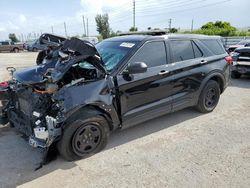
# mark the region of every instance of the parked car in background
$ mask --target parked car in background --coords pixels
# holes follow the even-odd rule
[[[35,43],[36,40],[31,40],[33,41],[26,41],[23,45],[24,49],[27,50],[28,50],[28,47],[32,45],[34,43]]]
[[[242,41],[241,41],[235,45],[233,45],[229,46],[227,50],[229,54],[230,53],[232,52],[237,48],[246,47],[250,46],[250,40],[244,40]]]
[[[18,45],[18,43],[14,43],[9,41],[3,41],[1,42],[0,43],[0,52],[13,52],[17,53],[21,50],[23,50],[23,44],[19,43]]]
[[[40,38],[34,41],[35,42],[27,43],[27,44],[25,48],[29,51],[34,51],[32,52],[41,51],[47,48],[48,46],[53,47],[60,45],[60,43],[67,39],[65,38],[57,35],[45,33],[38,37]]]
[[[97,37],[81,37],[83,38],[79,38],[79,39],[88,41],[92,43],[93,44],[97,44],[99,42]]]
[[[232,78],[239,78],[244,74],[250,74],[250,47],[245,47],[241,48],[238,48],[234,50],[235,51],[231,53],[231,55],[233,59],[232,73],[231,74]]]
[[[123,129],[166,114],[192,106],[202,113],[212,112],[216,108],[221,94],[227,88],[230,72],[229,68],[232,60],[223,47],[221,43],[220,37],[200,35],[178,35],[146,36],[132,35],[111,38],[94,45],[87,41],[82,41],[76,38],[68,39],[63,42],[62,46],[52,49],[44,58],[41,64],[14,72],[13,80],[0,83],[1,92],[0,99],[9,101],[3,109],[3,115],[12,125],[29,138],[29,143],[34,147],[49,148],[52,144],[56,144],[61,155],[68,160],[75,160],[92,155],[102,150],[106,144],[111,131],[118,129]]]

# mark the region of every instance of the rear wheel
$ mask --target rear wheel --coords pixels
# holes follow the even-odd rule
[[[13,51],[14,53],[18,53],[19,51],[19,49],[18,48],[14,48]]]
[[[237,72],[233,71],[232,73],[231,71],[231,77],[235,79],[237,79],[241,77],[241,74]]]
[[[203,89],[200,95],[198,103],[196,107],[199,112],[205,113],[213,111],[217,105],[220,97],[220,89],[219,85],[216,81],[212,80],[211,80],[207,82],[207,83]]]
[[[63,135],[61,139],[58,144],[58,149],[60,153],[66,160],[71,161],[80,159],[88,157],[102,150],[106,146],[109,135],[109,127],[107,121],[101,116],[92,116],[94,117],[81,118],[67,125],[67,126],[64,130]]]

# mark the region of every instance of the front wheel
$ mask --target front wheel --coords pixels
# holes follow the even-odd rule
[[[64,130],[63,135],[61,139],[58,143],[58,148],[59,152],[66,160],[71,161],[77,160],[79,159],[88,157],[102,150],[106,146],[109,135],[109,127],[107,121],[101,116],[95,116],[93,117],[85,118],[81,118],[69,124]]]
[[[202,112],[203,113],[207,113],[213,111],[217,105],[219,101],[220,95],[220,89],[219,85],[216,81],[212,80],[211,80],[207,82],[207,83],[203,89],[199,97],[198,103],[196,107],[198,111]]]
[[[33,52],[37,52],[39,50],[37,48],[33,48],[32,50]]]

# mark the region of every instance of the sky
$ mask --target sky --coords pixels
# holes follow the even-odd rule
[[[108,13],[109,17],[110,25],[113,31],[128,31],[133,24],[133,0],[42,0],[38,1],[30,0],[0,0],[0,40],[7,40],[9,33],[14,33],[19,37],[25,39],[28,35],[34,37],[46,32],[52,33],[52,27],[55,34],[65,36],[64,21],[67,29],[67,35],[71,36],[76,35],[82,35],[84,32],[82,15],[84,15],[86,23],[88,17],[89,35],[93,36],[98,34],[96,30],[95,15],[100,14]],[[229,22],[234,26],[238,28],[250,28],[250,0],[135,0],[135,18],[136,26],[140,30],[147,30],[147,27],[164,29],[169,27],[169,19],[171,19],[171,27],[190,30],[192,21],[195,29],[200,27],[207,22],[220,20]]]

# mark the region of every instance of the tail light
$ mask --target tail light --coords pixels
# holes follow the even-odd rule
[[[9,86],[9,83],[6,81],[2,82],[0,82],[0,87],[4,87],[5,88]]]
[[[226,58],[225,56],[225,60],[226,60],[228,64],[232,64],[233,62],[233,60],[231,56],[227,56]]]

